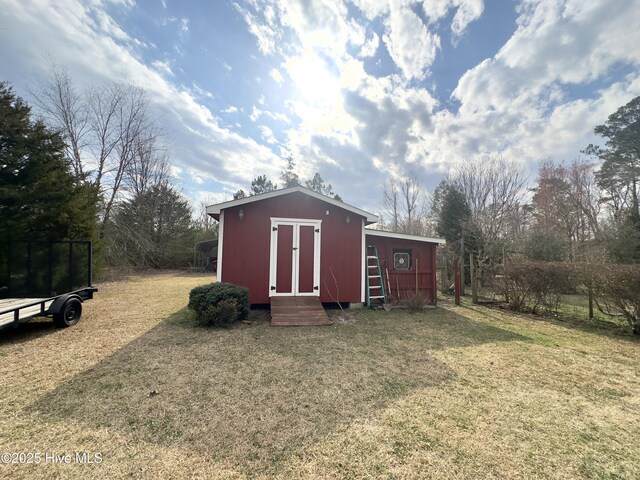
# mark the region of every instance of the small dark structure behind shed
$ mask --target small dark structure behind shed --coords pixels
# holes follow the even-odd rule
[[[202,272],[216,272],[217,268],[217,261],[218,239],[212,239],[210,240],[206,240],[196,243],[194,247],[194,255],[192,267],[194,270]]]

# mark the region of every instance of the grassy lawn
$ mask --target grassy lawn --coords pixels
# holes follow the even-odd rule
[[[629,336],[530,317],[519,317],[483,307],[441,305],[423,313],[355,311],[356,323],[321,327],[273,328],[261,312],[253,312],[253,323],[226,330],[197,329],[185,307],[189,290],[211,278],[176,273],[141,277],[101,285],[95,300],[86,304],[83,320],[71,329],[59,330],[44,322],[0,333],[0,452],[101,452],[103,460],[99,465],[0,465],[0,476],[8,478],[233,478],[256,477],[305,478],[516,478],[640,478],[640,341]]]

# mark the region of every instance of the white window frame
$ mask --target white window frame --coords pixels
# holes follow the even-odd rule
[[[269,296],[320,296],[320,268],[321,228],[322,220],[289,218],[271,217],[270,267],[269,274]],[[293,239],[292,266],[292,292],[277,292],[270,287],[276,287],[277,273],[277,244],[278,234],[277,227],[281,225],[291,225],[293,228]],[[313,280],[314,292],[299,292],[299,230],[301,226],[309,226],[314,228],[314,257]],[[315,232],[316,228],[319,232]]]

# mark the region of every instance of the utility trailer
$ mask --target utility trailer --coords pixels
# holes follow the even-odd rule
[[[36,317],[51,317],[56,327],[70,327],[80,320],[83,302],[92,298],[97,289],[92,284],[92,244],[87,241],[26,241],[10,243],[6,250],[6,260],[0,267],[0,329],[18,325]]]

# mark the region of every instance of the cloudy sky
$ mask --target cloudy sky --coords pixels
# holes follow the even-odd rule
[[[180,1],[176,0],[0,0],[0,79],[11,82],[18,93],[28,98],[26,86],[45,71],[48,56],[65,65],[80,84],[110,79],[126,80],[148,89],[155,115],[167,134],[176,182],[194,202],[206,197],[221,201],[262,173],[276,179],[288,153],[296,158],[302,178],[318,171],[348,203],[375,210],[381,184],[389,177],[417,176],[431,190],[455,162],[480,161],[489,154],[515,160],[528,172],[543,158],[572,159],[593,140],[592,128],[640,92],[640,0],[323,0]]]

